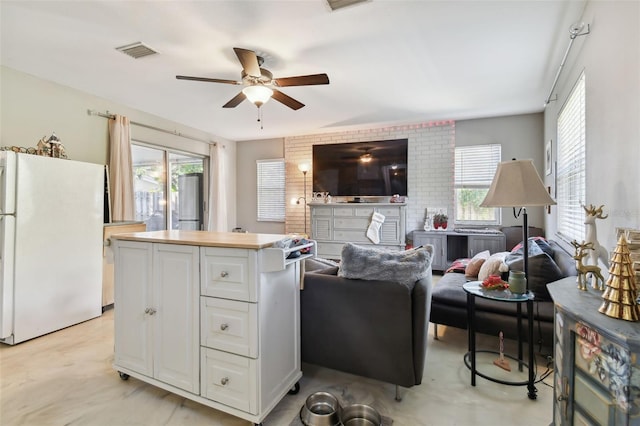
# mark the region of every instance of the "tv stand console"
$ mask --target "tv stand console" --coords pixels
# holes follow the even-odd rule
[[[506,250],[506,236],[501,232],[460,232],[448,230],[446,231],[421,231],[417,230],[412,232],[413,245],[416,246],[430,244],[434,246],[434,250],[432,262],[432,270],[444,271],[453,260],[460,258],[472,258],[475,254],[488,249],[491,253],[502,252]]]
[[[329,259],[340,259],[342,248],[347,241],[361,245],[369,245],[398,250],[405,250],[406,203],[366,203],[309,203],[311,214],[311,238],[317,242],[317,255]],[[385,220],[380,229],[380,243],[376,246],[366,235],[372,216],[375,211],[385,216]]]

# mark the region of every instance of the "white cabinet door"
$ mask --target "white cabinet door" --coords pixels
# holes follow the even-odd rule
[[[115,326],[115,365],[159,380],[163,382],[194,393],[199,393],[199,247],[139,242],[116,241],[115,298],[114,304]]]
[[[157,312],[152,315],[154,323],[154,377],[164,382],[197,394],[199,390],[199,248],[194,246],[163,244],[154,244],[153,271],[154,278],[153,295],[153,308]]]
[[[132,370],[151,377],[153,376],[153,360],[152,353],[153,349],[152,334],[153,317],[149,315],[151,307],[152,279],[152,243],[116,241],[114,314],[115,330],[115,355],[114,362],[118,366]]]

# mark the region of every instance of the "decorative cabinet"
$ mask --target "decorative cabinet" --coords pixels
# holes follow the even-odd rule
[[[301,377],[299,305],[300,261],[315,254],[315,242],[285,250],[269,247],[285,235],[214,233],[199,231],[158,231],[138,234],[121,234],[114,237],[116,281],[115,304],[115,367],[125,378],[129,375],[198,402],[259,424]],[[308,254],[289,257],[294,251],[309,249]]]
[[[453,260],[460,258],[470,258],[482,251],[489,250],[491,253],[502,252],[506,250],[506,238],[504,234],[498,231],[485,233],[479,232],[435,231],[423,231],[417,230],[412,232],[413,245],[418,246],[430,244],[434,246],[434,254],[432,262],[432,266],[433,270],[444,271]]]
[[[138,372],[184,390],[192,392],[199,392],[199,336],[198,332],[199,316],[198,298],[199,294],[199,252],[197,247],[133,242],[120,242],[117,254],[115,324],[115,364]]]
[[[638,357],[640,349],[640,324],[612,318],[597,312],[602,302],[601,293],[594,290],[581,291],[576,288],[576,277],[569,277],[547,285],[555,306],[554,371],[554,425],[640,425],[640,361]]]
[[[367,236],[366,232],[369,227],[373,213],[378,212],[386,217],[379,231],[380,243],[375,246],[404,251],[405,245],[406,204],[398,203],[370,203],[318,204],[310,203],[311,219],[311,231],[312,237],[317,243],[318,256],[329,258],[340,258],[343,245],[348,242],[364,245],[375,245]]]

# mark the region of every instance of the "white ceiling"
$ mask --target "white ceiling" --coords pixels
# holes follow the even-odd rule
[[[255,1],[8,1],[0,1],[1,61],[3,65],[232,140],[260,139],[417,122],[479,118],[541,111],[569,41],[569,26],[580,19],[585,1],[504,0],[500,1],[432,1],[374,0],[332,12],[324,0]],[[266,59],[263,66],[277,77],[328,73],[330,85],[281,88],[283,92],[307,105],[296,112],[273,100],[263,106],[263,130],[257,122],[257,108],[247,101],[230,110],[221,107],[239,92],[241,86],[177,80],[175,74],[239,80],[241,68],[232,47],[254,50]],[[135,59],[116,51],[116,47],[141,41],[161,54]]]

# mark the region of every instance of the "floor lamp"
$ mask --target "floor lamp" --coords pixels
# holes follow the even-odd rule
[[[307,236],[307,204],[306,195],[307,197],[306,190],[306,178],[307,172],[311,169],[311,165],[307,162],[298,164],[298,168],[303,174],[304,179],[303,182],[303,187],[304,193],[303,197],[298,198],[297,204],[300,204],[300,200],[302,199],[304,203],[304,233],[306,238]]]
[[[513,207],[516,218],[521,214],[523,218],[523,256],[524,272],[527,284],[526,289],[529,290],[528,261],[528,226],[527,207],[555,205],[556,203],[550,196],[534,166],[532,160],[514,160],[499,163],[488,193],[480,205],[482,207]],[[533,359],[533,328],[529,326],[529,359]],[[532,305],[528,303],[528,321],[533,322]],[[529,397],[535,399],[535,388],[529,390]],[[534,373],[534,367],[529,365],[529,374],[531,380]],[[520,209],[516,215],[515,211],[516,208]]]

